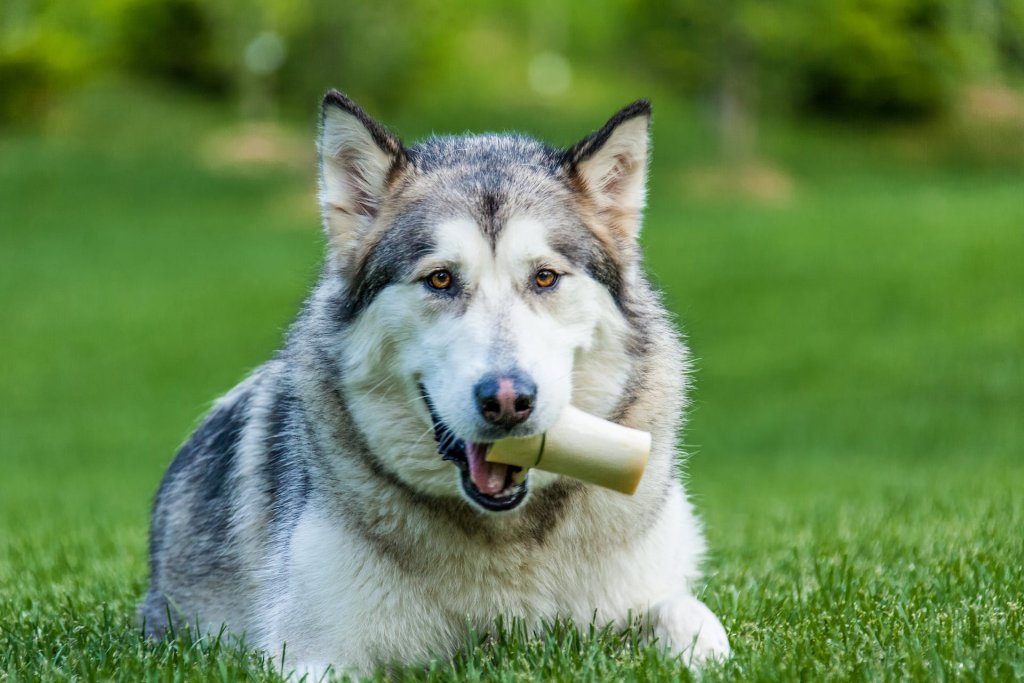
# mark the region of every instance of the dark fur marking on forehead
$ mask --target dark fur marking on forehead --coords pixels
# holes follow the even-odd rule
[[[458,137],[437,137],[429,139],[409,150],[409,157],[414,167],[423,174],[443,174],[446,189],[454,203],[464,205],[493,249],[504,226],[517,205],[536,201],[537,187],[560,176],[563,153],[527,136],[515,135],[484,134]]]
[[[477,223],[484,235],[488,240],[492,249],[495,249],[498,235],[505,222],[505,217],[501,214],[508,198],[499,190],[495,188],[487,188],[482,191],[478,199],[477,216]]]
[[[480,198],[480,211],[484,216],[492,218],[498,214],[504,200],[499,197],[497,193],[490,191],[484,191]]]

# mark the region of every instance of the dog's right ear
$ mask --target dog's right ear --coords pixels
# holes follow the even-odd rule
[[[628,238],[636,238],[640,229],[641,215],[645,202],[651,104],[646,100],[639,100],[617,112],[600,130],[586,137],[565,153],[565,162],[571,175],[579,181],[584,191],[590,196],[599,215],[611,229]]]
[[[321,122],[318,148],[320,163],[319,198],[324,227],[331,245],[340,254],[344,254],[361,229],[370,224],[376,216],[391,181],[405,166],[408,160],[405,150],[399,139],[374,120],[347,96],[332,89],[324,96],[321,112]]]

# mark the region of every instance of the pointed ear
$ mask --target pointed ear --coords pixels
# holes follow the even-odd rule
[[[332,246],[343,254],[362,228],[372,223],[391,182],[408,161],[405,150],[399,139],[374,120],[344,94],[331,90],[323,98],[318,149],[320,160],[319,198],[325,231]]]
[[[639,100],[619,111],[598,131],[585,138],[566,152],[566,163],[570,173],[594,203],[598,214],[612,229],[631,239],[639,234],[641,214],[645,204],[651,106],[647,100]]]

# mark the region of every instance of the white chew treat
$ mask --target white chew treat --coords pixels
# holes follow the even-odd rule
[[[636,491],[648,460],[651,442],[650,434],[598,418],[569,405],[547,434],[524,438],[510,438],[495,442],[486,455],[488,461],[539,469],[565,475],[630,495]]]

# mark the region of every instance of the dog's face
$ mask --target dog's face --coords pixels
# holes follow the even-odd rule
[[[621,111],[601,130],[567,151],[555,150],[527,138],[495,135],[434,139],[408,149],[343,95],[332,93],[325,98],[321,139],[321,203],[332,263],[345,302],[336,313],[345,324],[338,348],[351,408],[381,463],[408,485],[433,495],[462,495],[484,510],[503,511],[519,507],[531,486],[542,486],[554,479],[485,460],[490,443],[505,437],[535,435],[548,429],[571,401],[596,413],[612,409],[630,368],[623,300],[638,267],[635,244],[643,198],[650,108],[643,101]]]

